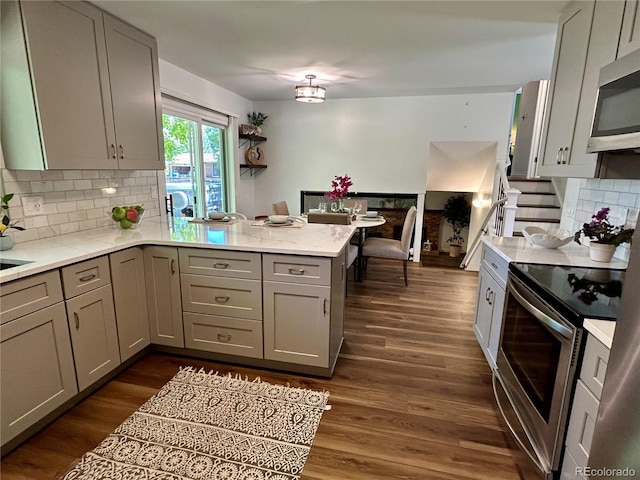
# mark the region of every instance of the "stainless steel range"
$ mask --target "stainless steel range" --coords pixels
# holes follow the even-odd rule
[[[500,345],[493,382],[496,399],[504,420],[519,451],[518,465],[524,479],[552,479],[558,476],[567,421],[575,384],[575,375],[581,361],[585,338],[582,325],[585,318],[594,318],[616,320],[625,272],[617,270],[510,263]]]

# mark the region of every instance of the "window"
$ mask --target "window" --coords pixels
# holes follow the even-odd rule
[[[165,161],[165,178],[167,195],[173,198],[173,216],[205,216],[208,211],[229,211],[229,188],[227,172],[228,161],[226,153],[228,117],[206,109],[165,96],[163,100],[163,126]]]

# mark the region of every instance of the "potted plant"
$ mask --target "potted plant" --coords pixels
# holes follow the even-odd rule
[[[262,135],[262,130],[261,126],[265,123],[264,122],[269,116],[260,112],[253,112],[247,115],[249,125],[241,125],[241,133],[249,135]]]
[[[461,194],[452,196],[447,200],[444,206],[442,215],[452,227],[453,231],[452,235],[448,240],[450,247],[449,253],[451,257],[459,257],[461,253],[461,246],[464,240],[461,234],[462,230],[470,224],[471,206],[467,200],[465,194]]]
[[[579,245],[582,234],[590,239],[589,247],[591,260],[601,262],[610,262],[617,247],[623,243],[631,243],[634,229],[626,229],[622,226],[615,226],[611,224],[608,217],[611,208],[605,207],[597,212],[592,218],[591,223],[584,223],[582,228],[575,233],[574,239]]]
[[[14,241],[12,237],[5,235],[6,230],[11,228],[22,231],[26,229],[15,224],[18,222],[12,222],[10,219],[8,209],[9,209],[8,202],[13,198],[14,194],[10,193],[3,196],[0,201],[0,209],[2,217],[0,224],[0,250],[10,250],[14,245]]]

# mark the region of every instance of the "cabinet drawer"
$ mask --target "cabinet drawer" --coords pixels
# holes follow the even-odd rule
[[[65,295],[64,297],[68,299],[111,283],[109,265],[107,256],[101,257],[89,260],[65,267],[61,269]]]
[[[179,257],[181,273],[222,277],[228,277],[261,280],[260,254],[253,253],[217,250],[197,249],[190,249],[184,248],[179,250]]]
[[[189,275],[183,274],[181,278],[182,302],[184,311],[257,320],[262,320],[262,301],[261,282],[256,280],[247,280],[227,278],[220,278],[197,275]]]
[[[508,264],[510,263],[486,245],[483,245],[482,254],[482,264],[499,282],[504,289],[506,286],[508,274]]]
[[[0,290],[0,303],[2,306],[0,313],[0,323],[4,323],[62,301],[63,299],[62,287],[58,270],[53,271],[41,274],[3,284]]]
[[[580,377],[581,379],[598,400],[601,398],[602,390],[609,358],[610,350],[592,335],[588,335]]]
[[[566,446],[578,465],[583,467],[587,465],[592,440],[599,406],[598,400],[588,389],[582,381],[578,380],[567,433],[566,442]]]
[[[283,255],[277,255],[265,254],[263,257],[263,277],[265,281],[274,281],[302,284],[331,285],[331,259],[307,256]]]
[[[249,320],[192,313],[184,313],[185,347],[199,350],[255,358],[263,358],[262,335],[262,322],[254,320]]]

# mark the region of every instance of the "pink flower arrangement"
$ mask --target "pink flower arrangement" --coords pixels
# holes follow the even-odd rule
[[[348,195],[349,189],[353,184],[350,177],[346,174],[343,176],[335,176],[334,180],[331,183],[332,190],[324,194],[331,199],[342,199]]]

